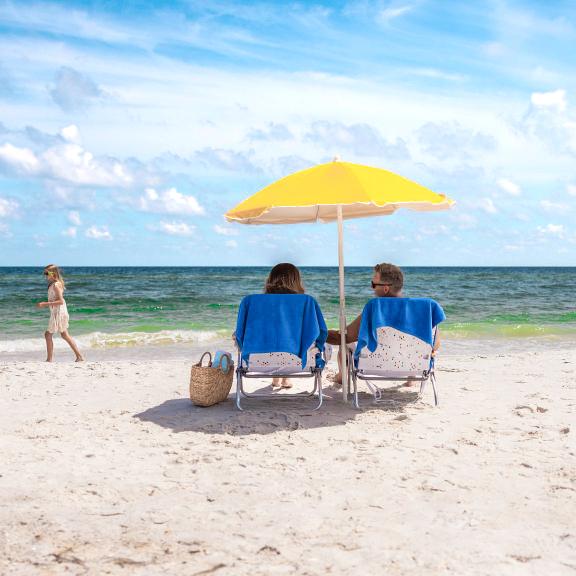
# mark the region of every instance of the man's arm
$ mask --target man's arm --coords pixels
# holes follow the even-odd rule
[[[361,322],[362,315],[360,315],[347,326],[346,335],[346,342],[349,343],[356,342],[358,339],[359,330]],[[334,345],[340,345],[341,342],[340,337],[340,331],[336,330],[329,330],[328,333],[327,343]]]

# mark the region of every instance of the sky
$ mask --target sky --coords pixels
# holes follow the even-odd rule
[[[0,266],[48,265],[269,265],[286,260],[301,265],[337,265],[336,225],[250,226],[226,223],[223,213],[277,178],[339,156],[344,160],[389,169],[456,200],[453,210],[421,214],[400,210],[390,216],[351,221],[345,224],[345,264],[368,265],[384,261],[419,266],[576,265],[576,2],[491,0],[472,2],[437,0],[310,2],[158,1],[118,0],[47,2],[0,1]]]

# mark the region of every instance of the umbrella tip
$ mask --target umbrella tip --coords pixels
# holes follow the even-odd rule
[[[341,156],[339,155],[335,155],[333,158],[333,162],[340,162],[341,160]]]

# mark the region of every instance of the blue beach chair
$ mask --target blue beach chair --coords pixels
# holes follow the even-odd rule
[[[244,378],[274,378],[279,377],[302,378],[312,378],[314,382],[313,390],[303,397],[318,396],[318,403],[315,410],[319,409],[322,404],[322,370],[325,365],[325,344],[327,336],[327,328],[321,311],[315,299],[308,295],[300,294],[257,294],[245,297],[240,304],[235,334],[238,349],[236,403],[237,409],[242,410],[241,402],[242,398],[255,398],[269,397],[294,399],[302,394],[260,394],[248,393],[244,390],[243,383]]]
[[[445,319],[444,311],[438,303],[428,298],[374,298],[367,303],[363,311],[357,346],[348,348],[348,363],[353,391],[354,405],[359,408],[358,393],[358,380],[365,381],[373,395],[375,403],[384,402],[382,391],[374,382],[385,381],[411,381],[420,382],[419,397],[423,394],[426,383],[430,380],[433,389],[435,405],[439,403],[434,366],[433,349],[438,325]]]

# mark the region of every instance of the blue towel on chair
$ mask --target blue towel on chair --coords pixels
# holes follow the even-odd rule
[[[235,337],[241,351],[242,360],[248,361],[249,355],[255,353],[287,352],[298,356],[302,361],[302,369],[306,366],[308,349],[314,344],[322,351],[327,337],[327,328],[321,311],[315,299],[306,294],[258,294],[246,296],[241,302],[236,327]]]
[[[377,329],[381,327],[391,327],[403,332],[414,336],[433,346],[433,329],[446,318],[445,314],[441,306],[433,300],[428,298],[405,298],[383,297],[370,300],[364,307],[355,354],[356,363],[363,347],[367,347],[370,352],[374,352],[377,347]]]

